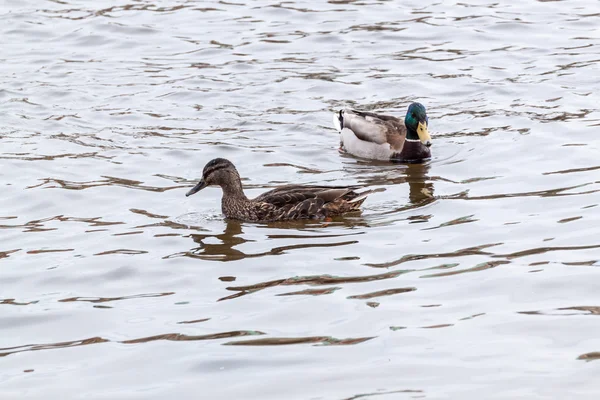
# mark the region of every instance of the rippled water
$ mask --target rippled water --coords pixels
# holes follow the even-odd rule
[[[239,2],[189,1],[60,1],[6,0],[0,4],[0,388],[1,398],[163,399],[232,398],[289,399],[516,399],[598,398],[599,349],[600,179],[599,143],[600,9],[598,1],[463,2],[335,1]],[[220,214],[220,190],[210,188],[189,199],[183,194],[200,177],[203,164],[218,155],[236,163],[251,196],[282,183],[359,184],[387,190],[370,196],[361,214],[326,222],[258,224],[226,222]],[[434,140],[432,161],[426,164],[406,166],[360,160],[338,153],[339,139],[331,124],[331,111],[348,106],[402,116],[410,100],[426,104]]]

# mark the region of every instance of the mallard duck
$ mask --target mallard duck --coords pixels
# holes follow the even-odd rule
[[[235,167],[228,159],[216,158],[207,163],[204,168],[202,179],[185,195],[189,197],[208,186],[220,186],[223,192],[222,201],[222,212],[227,218],[254,222],[261,222],[306,219],[321,219],[353,211],[357,211],[368,195],[376,190],[370,190],[359,193],[354,191],[359,187],[285,185],[264,193],[253,199],[248,199],[244,194],[239,173]]]
[[[348,109],[344,109],[334,114],[333,121],[336,128],[340,133],[341,149],[353,155],[364,158],[408,162],[418,162],[430,158],[431,137],[428,131],[428,119],[425,107],[421,104],[416,102],[409,105],[404,121],[396,117]]]

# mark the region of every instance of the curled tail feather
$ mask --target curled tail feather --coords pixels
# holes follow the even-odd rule
[[[364,201],[370,194],[378,192],[385,191],[385,188],[377,188],[379,189],[374,189],[365,191],[360,193],[355,197],[351,199],[348,200],[348,203],[358,203],[358,205],[362,204]]]
[[[361,206],[369,195],[376,192],[380,192],[385,190],[385,188],[379,188],[377,189],[369,190],[359,193],[353,192],[354,197],[351,198],[341,199],[339,201],[335,201],[331,203],[325,204],[325,208],[326,208],[330,215],[336,215],[346,213],[344,212],[356,211],[360,210]]]
[[[343,128],[343,110],[339,110],[339,111],[333,114],[333,124],[337,131],[341,133],[341,132]]]

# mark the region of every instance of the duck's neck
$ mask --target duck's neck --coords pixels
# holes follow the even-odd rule
[[[227,198],[237,200],[248,200],[244,193],[241,182],[238,178],[238,180],[228,182],[222,185],[221,187],[223,191],[223,198]]]
[[[225,216],[230,219],[247,219],[246,213],[248,205],[251,202],[245,195],[242,188],[241,181],[238,179],[221,186],[223,193],[221,204],[222,211]]]
[[[412,129],[407,126],[406,125],[407,130],[407,134],[406,139],[414,141],[415,140],[421,141],[416,130]]]

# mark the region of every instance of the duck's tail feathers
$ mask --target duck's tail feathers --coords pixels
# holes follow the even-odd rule
[[[333,124],[337,131],[341,133],[341,132],[343,128],[343,116],[344,110],[340,110],[333,114]]]
[[[360,193],[354,198],[348,201],[348,203],[358,203],[357,206],[361,205],[368,196],[373,193],[385,191],[385,188],[378,188],[376,189],[368,190]]]

